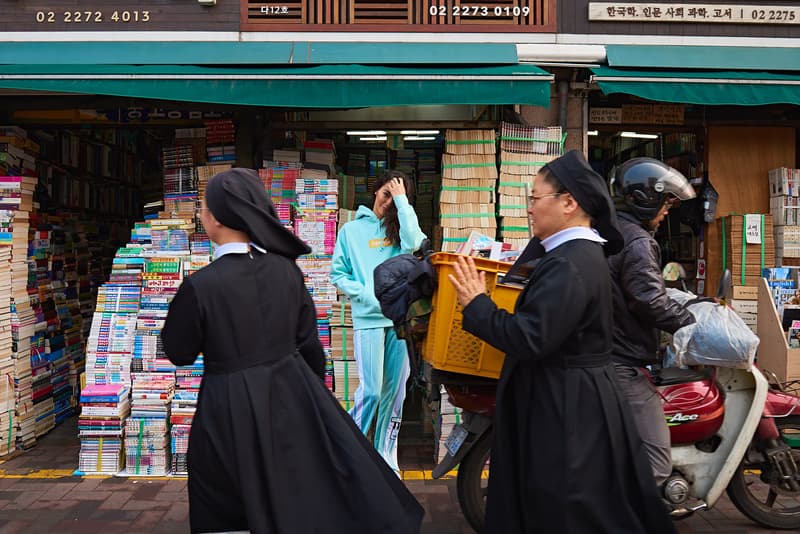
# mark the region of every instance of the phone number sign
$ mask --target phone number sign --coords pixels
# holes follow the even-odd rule
[[[0,28],[0,32],[37,31],[41,32],[68,31],[237,31],[239,27],[239,0],[217,0],[213,7],[203,5],[195,0],[183,1],[144,0],[140,2],[123,3],[116,0],[44,0],[37,2],[21,2],[13,0],[0,0]]]
[[[750,5],[638,3],[616,2],[589,2],[589,20],[608,22],[660,22],[758,24],[800,24],[800,6]]]

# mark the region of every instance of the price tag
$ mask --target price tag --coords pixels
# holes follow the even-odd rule
[[[762,241],[762,227],[761,222],[762,218],[761,214],[745,214],[745,224],[746,244],[760,244]]]

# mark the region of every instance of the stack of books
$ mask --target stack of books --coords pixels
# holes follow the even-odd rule
[[[495,130],[452,130],[445,131],[445,151],[442,156],[442,172],[441,193],[439,201],[439,223],[442,229],[440,250],[452,252],[467,239],[470,233],[474,230],[494,238],[496,233],[495,202],[497,175]]]
[[[500,177],[498,190],[499,196],[497,214],[500,221],[500,239],[516,250],[524,249],[530,238],[532,231],[527,214],[528,198],[533,188],[533,179],[543,166],[563,154],[563,139],[561,127],[530,127],[504,122],[501,131],[501,160]]]
[[[29,138],[26,130],[13,126],[0,126],[0,251],[0,277],[4,280],[0,305],[0,330],[10,333],[10,341],[5,335],[0,342],[0,370],[13,384],[14,405],[11,409],[14,413],[4,416],[11,425],[4,440],[5,444],[0,454],[11,452],[17,447],[26,448],[33,446],[36,440],[35,429],[36,420],[32,396],[32,376],[30,342],[36,320],[28,292],[28,251],[29,215],[33,208],[33,192],[38,182],[35,165],[40,149],[39,145]],[[7,441],[12,437],[17,441],[13,444]]]
[[[116,474],[123,468],[122,437],[126,419],[130,412],[129,388],[122,384],[113,384],[103,385],[87,384],[80,395],[81,413],[78,423],[81,446],[79,456],[77,474]]]
[[[334,375],[333,362],[331,358],[331,333],[330,329],[332,308],[337,299],[337,291],[330,281],[331,257],[327,255],[323,256],[308,255],[299,257],[296,262],[303,273],[306,286],[312,297],[316,308],[318,333],[326,355],[326,384],[330,390],[334,388]]]
[[[233,121],[228,119],[205,120],[206,137],[207,159],[209,163],[222,162],[232,162],[236,160],[235,149],[235,127]]]
[[[175,387],[175,372],[134,372],[131,394],[131,412],[125,427],[126,474],[131,476],[140,475],[166,475],[170,467],[169,456],[169,427],[170,407]]]
[[[331,357],[333,361],[334,383],[334,394],[344,408],[348,411],[353,405],[355,391],[359,385],[358,367],[355,360],[351,311],[349,300],[342,296],[340,299],[333,303],[331,314]]]
[[[200,354],[192,365],[178,367],[176,371],[176,389],[171,405],[170,421],[171,425],[171,466],[173,474],[187,474],[188,468],[187,454],[188,450],[188,443],[192,421],[196,411],[197,401],[203,373],[203,358]]]
[[[273,161],[265,160],[263,164],[263,168],[258,171],[262,182],[270,193],[271,199],[281,222],[286,228],[292,228],[291,211],[291,206],[297,202],[296,184],[301,175],[302,169],[302,164],[294,161],[289,162],[277,160]]]

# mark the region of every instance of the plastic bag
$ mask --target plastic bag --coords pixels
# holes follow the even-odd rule
[[[667,292],[669,297],[685,306],[695,316],[695,323],[682,327],[673,334],[674,363],[679,366],[694,365],[708,365],[746,369],[750,369],[754,362],[759,339],[744,322],[730,307],[707,300],[697,300],[695,295],[668,287]]]

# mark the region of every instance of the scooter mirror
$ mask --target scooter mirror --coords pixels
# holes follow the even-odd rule
[[[686,273],[684,267],[680,263],[676,262],[668,262],[664,267],[662,271],[662,276],[666,282],[674,282],[686,279]]]
[[[730,300],[732,291],[731,278],[731,273],[729,269],[725,269],[720,279],[716,294],[717,298],[721,299]]]

